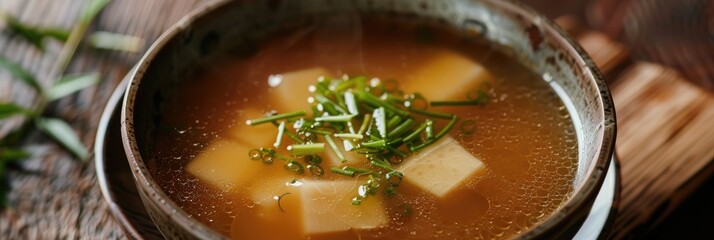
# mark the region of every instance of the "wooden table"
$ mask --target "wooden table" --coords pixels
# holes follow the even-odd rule
[[[618,126],[617,153],[620,159],[622,182],[620,210],[611,235],[617,238],[641,236],[663,219],[706,179],[714,173],[714,112],[714,96],[688,83],[675,71],[659,65],[632,60],[624,47],[600,33],[585,30],[570,18],[561,18],[557,21],[576,37],[601,68],[610,83],[617,109]],[[91,239],[124,238],[123,234],[109,213],[100,193],[93,162],[83,163],[75,160],[40,134],[32,133],[24,143],[25,148],[33,152],[33,156],[21,164],[21,169],[10,170],[8,175],[12,189],[9,197],[16,207],[0,212],[0,238],[21,239],[56,238],[87,238]],[[140,56],[136,54],[122,54],[81,49],[68,71],[73,72],[100,71],[105,76],[101,84],[64,99],[51,106],[48,114],[69,120],[87,146],[92,146],[100,112],[114,88]],[[189,11],[207,1],[195,0],[173,1],[169,0],[124,0],[111,2],[90,28],[140,36],[151,42],[165,29]],[[27,22],[42,25],[69,27],[76,21],[78,12],[87,1],[59,0],[1,0],[0,11],[8,12]],[[57,57],[58,44],[51,44],[46,54],[16,37],[0,33],[0,54],[19,63],[37,75],[45,86],[55,81],[48,77],[49,69]],[[24,85],[12,80],[6,73],[0,72],[0,101],[14,101],[29,107],[35,103],[34,93]],[[0,137],[18,127],[18,119],[0,122]]]

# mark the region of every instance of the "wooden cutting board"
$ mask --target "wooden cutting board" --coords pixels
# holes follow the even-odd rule
[[[618,121],[617,153],[621,164],[622,188],[618,217],[613,226],[612,236],[619,238],[640,236],[664,218],[708,177],[714,174],[714,96],[687,82],[675,71],[659,65],[632,60],[625,47],[613,41],[603,34],[584,29],[567,17],[557,21],[574,35],[601,68],[610,83],[616,105]],[[16,208],[0,211],[0,236],[11,239],[78,238],[101,239],[125,237],[109,213],[100,193],[93,164],[76,161],[39,134],[33,133],[25,142],[26,148],[33,152],[33,157],[23,162],[21,171],[13,170],[8,173],[12,189],[10,197]],[[139,54],[120,54],[82,49],[68,72],[101,71],[105,77],[102,83],[53,105],[50,113],[70,121],[87,146],[91,146],[102,109],[112,91],[132,64],[138,60]],[[164,30],[184,15],[207,1],[195,0],[124,0],[111,2],[91,28],[140,36],[151,42]],[[41,25],[69,27],[76,21],[78,12],[88,0],[1,0],[0,11],[8,12],[24,21]],[[19,63],[36,74],[45,86],[54,82],[47,75],[56,57],[57,44],[50,44],[49,54],[44,54],[20,39],[0,33],[0,54]],[[0,72],[0,101],[14,101],[30,107],[35,102],[34,94],[26,87],[10,79],[6,73]],[[16,119],[0,122],[0,136],[19,126]]]

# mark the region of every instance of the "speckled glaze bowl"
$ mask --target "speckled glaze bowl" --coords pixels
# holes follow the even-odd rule
[[[256,50],[250,36],[260,36],[273,29],[289,26],[302,16],[317,16],[344,12],[382,14],[388,17],[410,19],[423,19],[461,28],[466,37],[485,40],[501,46],[509,51],[543,77],[561,96],[569,109],[577,130],[579,145],[579,163],[576,177],[572,183],[575,190],[562,207],[535,227],[521,234],[518,238],[569,238],[574,235],[588,214],[610,163],[614,148],[616,125],[614,108],[610,93],[599,71],[581,48],[551,21],[526,7],[513,2],[496,0],[305,0],[274,0],[270,1],[220,1],[204,6],[181,20],[158,39],[140,61],[127,90],[123,104],[121,130],[124,148],[145,207],[160,231],[169,239],[219,239],[226,238],[192,218],[168,197],[157,184],[146,166],[156,159],[153,140],[162,116],[160,110],[164,100],[172,97],[185,76],[217,53],[231,51],[240,53]]]

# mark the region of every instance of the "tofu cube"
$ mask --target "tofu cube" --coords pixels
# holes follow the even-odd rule
[[[418,153],[405,160],[398,168],[404,175],[404,181],[433,194],[440,198],[443,198],[453,191],[461,187],[466,180],[481,173],[485,170],[484,164],[477,158],[472,155],[450,136],[445,136],[444,138]]]
[[[402,84],[403,90],[407,93],[419,92],[427,99],[431,101],[458,100],[465,100],[468,93],[477,89],[483,83],[489,81],[493,81],[493,76],[481,65],[473,61],[467,57],[456,52],[451,51],[441,50],[435,56],[433,60],[427,62],[412,75],[406,79],[405,84]]]
[[[269,92],[272,106],[279,112],[283,113],[302,110],[309,110],[311,105],[307,100],[313,94],[308,91],[309,86],[315,84],[319,77],[323,76],[327,77],[331,75],[329,73],[326,69],[319,67],[315,67],[313,68],[305,69],[271,76],[269,82],[270,89]]]
[[[186,171],[212,186],[224,191],[232,191],[237,187],[247,183],[256,177],[265,166],[261,161],[252,160],[248,157],[248,153],[251,148],[244,144],[233,141],[224,140],[212,141],[199,155],[186,165]]]
[[[275,142],[278,130],[274,125],[269,123],[251,126],[246,124],[246,120],[256,119],[264,117],[265,113],[253,108],[247,108],[242,110],[234,126],[228,132],[228,137],[248,146],[255,148],[266,147],[272,147],[273,143]]]
[[[361,182],[353,181],[305,181],[300,192],[301,197],[304,228],[305,234],[320,234],[347,231],[351,229],[371,229],[383,226],[388,223],[388,217],[382,204],[382,199],[378,196],[371,196],[364,199],[360,205],[351,205],[353,197],[357,196],[357,189]]]

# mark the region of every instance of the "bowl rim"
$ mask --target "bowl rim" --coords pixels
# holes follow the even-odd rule
[[[533,227],[514,237],[519,238],[532,238],[541,236],[551,231],[568,218],[570,213],[588,206],[589,202],[594,199],[604,180],[615,147],[616,125],[616,118],[614,104],[610,91],[601,73],[590,57],[572,37],[551,20],[522,3],[515,0],[502,1],[498,0],[467,0],[486,2],[505,10],[519,15],[531,22],[538,20],[538,27],[543,31],[555,37],[551,39],[564,46],[562,50],[574,58],[576,64],[587,69],[583,73],[590,82],[594,82],[599,94],[598,99],[602,107],[603,122],[599,123],[603,126],[597,133],[602,135],[598,153],[594,159],[585,159],[594,162],[587,171],[587,175],[583,176],[584,182],[557,210]],[[235,2],[230,0],[219,0],[210,2],[190,12],[160,35],[137,63],[137,68],[130,77],[130,81],[124,94],[121,110],[121,127],[122,143],[136,184],[145,185],[137,190],[147,192],[147,196],[161,211],[175,219],[174,223],[185,229],[193,229],[192,234],[202,239],[227,239],[227,237],[210,228],[206,225],[191,217],[159,188],[156,182],[147,169],[138,147],[134,130],[134,104],[142,78],[159,52],[173,39],[190,27],[198,19],[208,15],[217,9]]]

